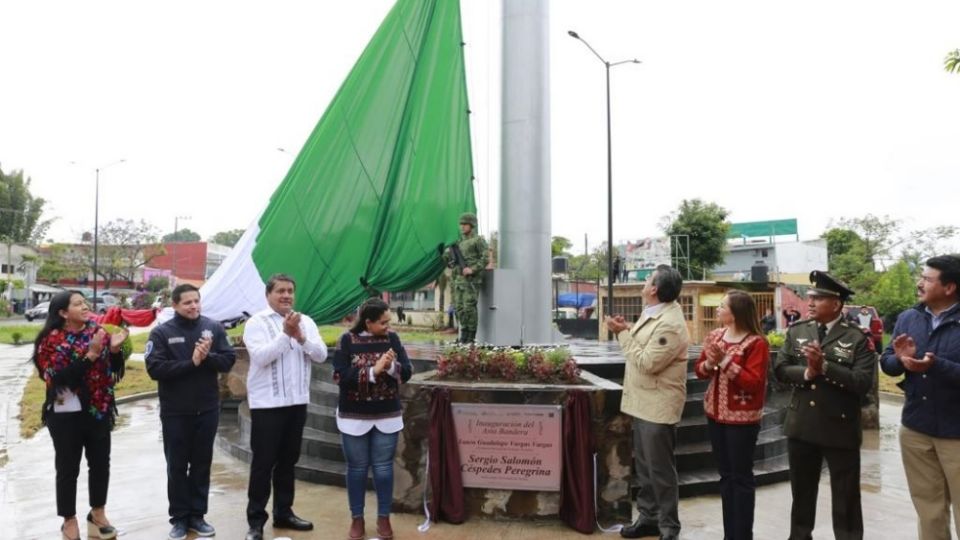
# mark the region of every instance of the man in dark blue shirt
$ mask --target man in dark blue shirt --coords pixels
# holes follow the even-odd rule
[[[906,394],[900,434],[901,451],[909,489],[918,517],[918,539],[923,540],[950,540],[950,507],[952,503],[955,526],[960,531],[960,300],[960,257],[949,255],[934,257],[928,260],[917,285],[920,303],[899,315],[893,333],[894,338],[884,351],[881,361],[882,371],[892,376],[906,375],[900,384]]]
[[[158,382],[164,450],[167,463],[169,515],[172,526],[168,540],[184,540],[190,530],[203,538],[215,535],[215,529],[204,520],[207,507],[213,448],[219,417],[219,397],[218,372],[229,372],[235,361],[235,353],[222,326],[217,322],[200,315],[200,291],[192,285],[184,284],[172,289],[174,317],[152,330],[144,352],[148,374]]]

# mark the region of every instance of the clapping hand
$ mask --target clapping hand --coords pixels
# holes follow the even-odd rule
[[[283,330],[285,334],[302,344],[304,340],[300,326],[301,318],[301,314],[297,312],[290,312],[284,317]]]
[[[892,342],[893,349],[896,357],[902,361],[904,357],[911,359],[914,359],[916,355],[916,344],[912,337],[906,334],[900,334]]]
[[[396,352],[392,349],[390,349],[380,357],[375,364],[373,370],[375,375],[388,371],[393,362],[396,357]]]
[[[824,354],[818,342],[813,342],[802,346],[801,351],[807,362],[807,368],[814,376],[823,372]]]
[[[129,334],[129,330],[125,328],[121,328],[118,332],[110,335],[110,352],[115,353],[120,352],[122,345],[128,336]]]
[[[721,362],[725,354],[723,350],[717,341],[709,341],[704,345],[704,350],[709,368],[712,368]]]
[[[197,367],[206,359],[210,351],[212,344],[212,338],[204,336],[196,342],[192,357],[193,362]]]
[[[86,357],[89,361],[95,361],[101,354],[103,350],[103,344],[107,334],[104,329],[100,328],[94,335],[89,344],[89,348]]]
[[[921,373],[925,372],[930,369],[930,368],[936,359],[935,355],[931,352],[927,352],[922,359],[918,359],[907,357],[902,358],[901,361],[906,369],[912,372]]]
[[[741,364],[731,363],[727,367],[723,372],[723,375],[729,380],[735,380],[742,370]]]
[[[629,324],[625,320],[623,316],[617,315],[618,316],[610,317],[608,316],[604,318],[604,322],[608,329],[610,331],[617,335],[620,332],[629,328]]]

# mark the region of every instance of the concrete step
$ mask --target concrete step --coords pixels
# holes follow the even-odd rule
[[[310,387],[310,401],[316,404],[337,407],[339,396],[339,387],[332,382],[318,379],[312,379]]]
[[[709,440],[679,445],[675,451],[677,462],[678,471],[694,471],[700,469],[715,469],[717,465],[716,458]],[[754,453],[754,460],[758,461],[763,459],[785,455],[787,451],[787,442],[779,425],[760,431]]]
[[[678,446],[692,443],[709,442],[709,434],[707,428],[707,420],[704,414],[699,415],[681,419],[678,429]],[[786,410],[781,406],[768,404],[764,409],[761,425],[762,430],[782,425]]]
[[[346,483],[346,464],[341,460],[336,460],[302,454],[295,470],[295,477],[301,480],[317,483],[344,487]],[[253,456],[247,441],[241,437],[240,420],[236,413],[228,412],[223,412],[221,416],[217,439],[217,443],[220,448],[238,459],[249,463]],[[373,489],[372,479],[368,474],[367,489]],[[322,435],[319,439],[327,439]],[[309,431],[305,430],[305,437]],[[330,440],[325,440],[328,445]]]
[[[681,472],[679,476],[679,490],[681,498],[694,497],[709,494],[715,494],[719,492],[719,474],[715,468],[703,468],[697,470]],[[757,485],[764,485],[789,480],[789,466],[786,454],[780,456],[772,457],[754,462],[754,474]]]

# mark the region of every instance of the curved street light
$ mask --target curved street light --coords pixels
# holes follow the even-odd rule
[[[612,62],[606,60],[585,40],[576,31],[568,30],[568,35],[584,44],[605,66],[606,82],[607,142],[608,196],[608,239],[607,274],[608,280],[607,285],[607,315],[613,315],[613,286],[614,276],[613,261],[612,206],[612,157],[611,134],[611,112],[610,89],[610,67],[625,64],[638,64],[642,63],[635,58]]]

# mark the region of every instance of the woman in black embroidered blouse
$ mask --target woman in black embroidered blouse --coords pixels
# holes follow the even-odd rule
[[[403,429],[402,413],[399,395],[399,385],[409,380],[412,373],[411,364],[397,334],[390,330],[390,314],[388,305],[378,298],[371,298],[362,305],[356,322],[352,328],[341,336],[334,358],[334,378],[340,389],[337,420],[347,465],[348,500],[352,518],[349,539],[356,540],[364,538],[364,502],[368,469],[372,468],[377,500],[377,534],[381,539],[390,540],[393,534],[389,518],[393,488],[393,464],[399,432]]]

